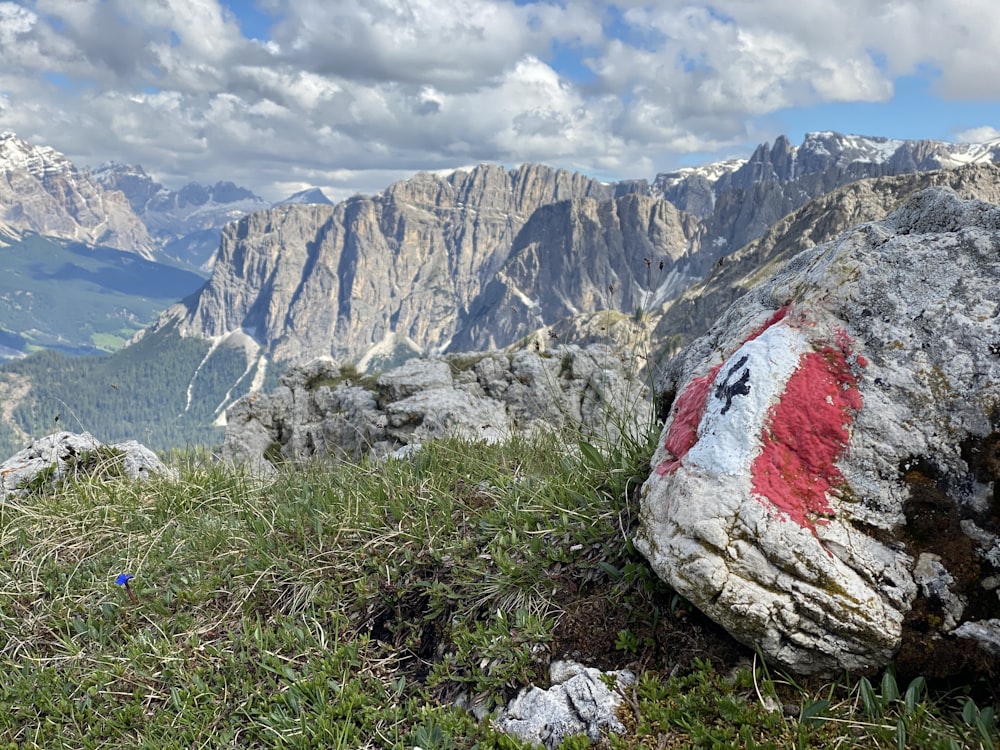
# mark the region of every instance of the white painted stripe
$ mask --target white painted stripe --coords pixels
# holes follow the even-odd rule
[[[708,395],[705,412],[698,428],[698,440],[685,457],[683,464],[718,474],[745,475],[749,480],[751,463],[761,450],[761,437],[771,406],[778,402],[792,373],[798,368],[801,356],[813,350],[808,341],[800,330],[780,321],[768,328],[757,337],[743,344],[726,362],[719,372]]]

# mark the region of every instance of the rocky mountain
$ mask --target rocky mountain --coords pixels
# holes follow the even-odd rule
[[[310,205],[316,204],[323,205],[333,205],[333,201],[330,200],[320,188],[309,188],[297,192],[285,199],[275,204],[275,207],[283,205],[305,204]]]
[[[786,137],[780,136],[772,144],[762,143],[748,159],[715,163],[696,168],[657,175],[650,189],[652,193],[697,216],[705,222],[706,241],[730,253],[760,236],[778,220],[813,199],[856,180],[959,167],[966,164],[1000,162],[1000,139],[976,144],[957,144],[926,140],[906,140],[850,135],[827,131],[808,133],[800,146],[793,146]]]
[[[747,159],[732,159],[691,168],[684,168],[671,172],[657,174],[649,190],[652,195],[666,199],[676,206],[703,218],[711,215],[717,198],[714,187],[722,177],[731,173],[746,164]]]
[[[364,365],[447,348],[487,282],[502,270],[521,231],[537,211],[553,203],[590,201],[592,214],[600,200],[610,201],[616,188],[578,174],[530,164],[513,170],[483,165],[469,172],[459,171],[443,177],[426,173],[392,185],[380,195],[354,197],[335,206],[291,205],[253,214],[225,229],[212,279],[195,299],[165,313],[164,322],[181,319],[180,330],[189,335],[214,338],[245,330],[261,343],[268,358],[289,362],[327,356]],[[541,296],[540,289],[524,288],[523,293]],[[580,257],[590,265],[609,261]]]
[[[17,358],[39,348],[77,355],[117,350],[138,331],[150,325],[165,308],[197,290],[204,282],[225,224],[271,204],[228,181],[206,187],[192,182],[175,192],[155,181],[140,167],[109,163],[93,172],[77,166],[53,148],[32,145],[11,132],[0,134],[0,246],[5,248],[4,276],[0,284],[0,359]],[[298,202],[330,202],[318,191],[305,191],[289,199]]]
[[[31,145],[9,131],[0,134],[0,219],[13,230],[34,232],[43,235],[95,245],[111,247],[153,259],[157,246],[143,223],[120,192],[107,189],[87,170],[77,168],[62,154],[49,147]]]
[[[146,174],[142,167],[137,165],[124,165],[111,162],[94,169],[95,179],[107,189],[121,191],[134,211],[167,255],[195,267],[207,267],[211,265],[224,226],[250,213],[271,207],[269,203],[248,190],[228,181],[221,181],[212,186],[205,186],[192,182],[175,191],[165,187]]]
[[[500,348],[565,317],[602,309],[641,315],[673,299],[735,249],[760,237],[775,223],[813,198],[861,179],[974,163],[989,163],[1000,157],[1000,141],[975,145],[866,138],[827,132],[809,134],[798,148],[783,137],[759,147],[751,157],[657,177],[651,186],[639,180],[612,185],[535,164],[509,170],[485,165],[448,175],[424,174],[394,184],[377,196],[358,196],[337,205],[288,205],[248,217],[225,232],[212,278],[198,298],[169,311],[163,319],[188,335],[214,338],[242,331],[256,340],[267,358],[288,363],[327,355],[368,368],[393,363],[411,354]]]
[[[664,201],[634,192],[609,200],[579,199],[550,204],[535,211],[515,238],[507,261],[488,282],[461,320],[449,348],[454,351],[475,351],[502,348],[531,331],[588,311],[611,310],[639,314],[675,296],[707,272],[704,254],[699,252],[703,229],[697,219]]]
[[[831,240],[848,229],[863,223],[881,219],[914,193],[931,186],[947,186],[964,198],[1000,203],[1000,163],[970,163],[959,168],[862,180],[854,182],[811,201],[774,224],[759,238],[718,261],[705,278],[665,305],[653,334],[654,340],[671,343],[659,353],[665,358],[689,341],[707,331],[722,310],[781,267],[801,251]]]
[[[968,146],[858,138],[823,132],[811,135],[797,148],[784,139],[759,147],[751,158],[658,177],[652,186],[640,180],[608,185],[582,175],[530,163],[514,169],[485,165],[448,174],[422,174],[394,184],[378,195],[357,196],[332,206],[316,193],[297,196],[292,203],[250,213],[220,231],[217,260],[207,285],[164,312],[148,333],[161,343],[172,337],[199,342],[200,357],[223,364],[198,370],[206,377],[224,371],[235,378],[207,389],[217,400],[197,413],[222,420],[226,406],[245,391],[271,382],[285,366],[324,356],[369,371],[383,371],[413,355],[502,348],[531,336],[537,347],[547,340],[590,344],[607,336],[620,320],[634,320],[644,332],[663,310],[666,316],[655,329],[654,346],[679,341],[705,324],[752,278],[752,264],[778,262],[781,256],[762,246],[748,246],[746,266],[729,249],[743,237],[757,241],[773,224],[788,237],[771,239],[783,254],[821,240],[855,222],[883,216],[909,191],[934,181],[964,190],[953,179],[968,180],[968,196],[991,199],[997,143]],[[233,185],[166,191],[137,168],[108,168],[101,177],[128,190],[136,206],[149,216],[178,217],[189,209],[207,216],[216,208],[254,200]],[[671,301],[709,273],[729,273],[727,289]],[[809,199],[869,171],[880,174],[831,195],[797,217],[781,218]],[[950,168],[933,173],[912,172],[892,183],[893,171],[924,169],[942,163]]]

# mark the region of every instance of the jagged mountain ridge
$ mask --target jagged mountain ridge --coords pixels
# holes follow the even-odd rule
[[[122,192],[133,209],[168,256],[197,267],[210,268],[224,226],[250,213],[268,208],[270,204],[252,192],[229,181],[220,181],[211,187],[192,182],[176,191],[165,187],[148,175],[140,165],[125,165],[109,161],[94,170],[94,176],[105,188]]]
[[[99,175],[77,166],[52,147],[32,145],[9,131],[0,135],[0,244],[4,249],[4,274],[0,298],[0,359],[20,358],[37,349],[49,349],[77,355],[113,351],[156,320],[165,307],[197,290],[206,274],[182,268],[164,250],[164,241],[192,227],[175,227],[175,232],[152,236],[140,216],[136,214],[124,193]],[[222,220],[217,206],[224,202],[230,219],[258,207],[264,202],[231,183],[220,183],[208,189],[193,183],[176,193],[152,182],[140,168],[121,168],[121,176],[132,175],[133,200],[146,189],[139,207],[177,210],[181,219],[198,212],[208,228],[182,237],[180,242],[202,242],[206,258],[216,251]]]
[[[707,241],[732,252],[760,236],[778,220],[813,199],[857,180],[952,168],[966,164],[1000,162],[1000,139],[970,144],[958,144],[928,140],[907,140],[851,135],[825,131],[806,134],[801,146],[793,146],[785,136],[779,136],[772,144],[762,143],[747,160],[737,159],[657,175],[649,191],[704,220]]]
[[[410,355],[503,345],[543,327],[542,339],[557,331],[561,341],[573,338],[574,327],[548,317],[612,307],[627,316],[646,310],[680,291],[726,254],[726,244],[711,234],[713,224],[656,197],[642,180],[605,185],[586,176],[530,164],[512,170],[486,165],[446,175],[425,174],[394,184],[376,196],[358,196],[336,205],[293,205],[255,213],[228,227],[219,249],[220,264],[205,287],[164,314],[150,331],[179,345],[196,338],[207,348],[206,363],[223,351],[231,359],[239,352],[244,364],[227,363],[238,377],[228,380],[224,398],[206,408],[221,420],[226,406],[250,388],[266,387],[276,368],[267,369],[269,360],[284,364],[326,355],[370,369],[384,369]],[[769,177],[772,193],[779,198],[790,183],[779,183],[782,161],[768,145],[750,173]],[[590,316],[590,335],[598,335],[622,315]],[[749,207],[745,216],[757,216],[782,204],[777,199],[765,206]],[[975,159],[996,156],[992,146],[983,143]],[[715,171],[731,183],[740,166]],[[837,169],[842,172],[854,162],[845,158]],[[214,377],[212,367],[200,367],[197,371]],[[155,358],[156,347],[142,350]]]
[[[269,207],[269,203],[246,189],[224,180],[210,187],[191,182],[175,192],[150,178],[141,166],[107,163],[94,170],[78,167],[54,148],[30,144],[11,132],[0,133],[0,219],[15,233],[33,232],[48,237],[116,248],[154,261],[163,255],[193,267],[210,267],[224,225],[247,214]]]
[[[335,204],[325,194],[320,188],[308,188],[294,193],[290,196],[274,205],[274,207],[283,205],[302,204],[310,204],[331,205]]]
[[[43,235],[95,245],[102,245],[137,254],[152,261],[158,245],[150,236],[145,226],[120,192],[105,189],[88,170],[78,168],[63,155],[48,146],[33,146],[9,131],[0,134],[0,218],[10,229],[20,232],[29,231]]]
[[[659,360],[664,361],[690,341],[707,331],[720,312],[759,283],[778,272],[783,265],[800,252],[834,238],[850,228],[868,222],[882,219],[914,193],[933,186],[948,186],[964,199],[974,199],[1000,204],[1000,164],[987,161],[973,161],[957,168],[865,179],[853,182],[814,199],[774,224],[760,237],[719,261],[705,278],[665,305],[653,333],[654,340],[671,344],[659,351]]]
[[[1000,141],[969,145],[859,137],[829,132],[810,134],[795,148],[784,137],[760,146],[749,159],[723,162],[673,176],[660,175],[651,187],[639,180],[610,185],[536,164],[509,171],[489,164],[447,175],[425,173],[396,183],[377,196],[358,196],[335,206],[288,208],[250,217],[223,237],[214,275],[198,299],[168,315],[186,335],[216,337],[248,331],[271,359],[290,362],[324,355],[368,365],[410,354],[501,348],[535,330],[577,313],[607,308],[630,314],[668,301],[705,275],[732,248],[760,237],[770,226],[811,199],[859,179],[1000,159]]]

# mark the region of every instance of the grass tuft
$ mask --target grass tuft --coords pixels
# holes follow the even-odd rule
[[[214,465],[206,454],[174,455],[181,478],[132,483],[98,471],[0,507],[0,748],[332,747],[517,748],[456,704],[494,710],[527,683],[546,685],[549,660],[570,656],[605,669],[630,667],[642,675],[621,709],[629,734],[602,741],[609,747],[991,747],[996,741],[993,705],[963,693],[938,695],[921,679],[897,690],[894,676],[808,687],[768,671],[655,577],[629,543],[651,443],[642,438],[615,450],[583,441],[568,447],[550,436],[490,444],[451,440],[432,442],[407,460],[330,465],[284,465],[267,483]],[[127,588],[115,583],[123,572],[134,576]]]

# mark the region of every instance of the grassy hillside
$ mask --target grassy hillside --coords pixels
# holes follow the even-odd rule
[[[0,365],[0,402],[6,402],[3,428],[0,432],[0,454],[6,456],[21,449],[31,437],[39,437],[59,429],[88,431],[103,442],[136,439],[154,449],[221,444],[222,429],[213,425],[217,409],[237,381],[246,384],[254,373],[246,373],[246,357],[242,349],[223,346],[213,350],[206,340],[179,337],[173,329],[167,327],[145,337],[137,343],[112,355],[71,357],[50,350]],[[30,391],[23,392],[23,383],[30,383]]]
[[[188,458],[178,479],[136,484],[91,479],[0,507],[0,633],[0,748],[410,748],[519,748],[453,704],[459,697],[493,710],[526,683],[545,685],[547,661],[568,655],[601,668],[629,667],[641,675],[619,711],[629,734],[601,741],[611,748],[935,748],[990,747],[998,740],[992,719],[990,686],[977,683],[944,694],[917,676],[879,675],[808,684],[770,671],[658,581],[628,542],[637,512],[636,490],[645,474],[651,442],[642,436],[606,458],[591,446],[564,445],[552,438],[495,445],[445,441],[430,444],[410,459],[355,465],[286,467],[268,484]],[[121,573],[132,574],[131,592],[114,584]],[[563,747],[586,748],[586,740],[573,739]]]
[[[113,248],[95,247],[28,233],[19,241],[0,248],[0,345],[17,352],[29,352],[44,348],[72,354],[82,354],[117,350],[137,331],[151,324],[163,309],[194,292],[204,284],[205,278],[188,270],[153,262]]]

